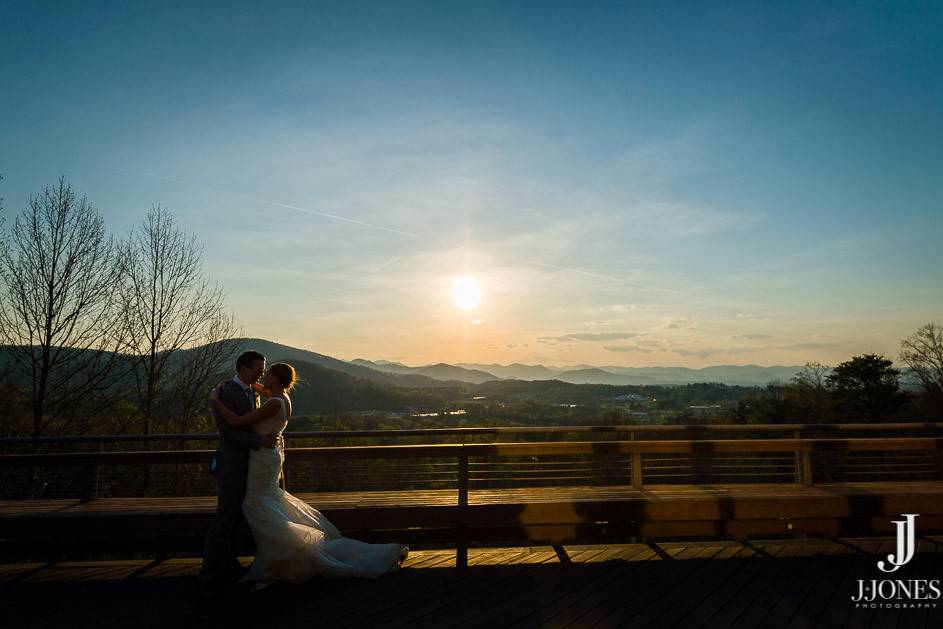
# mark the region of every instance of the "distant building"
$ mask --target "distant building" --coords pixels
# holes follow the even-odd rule
[[[642,401],[646,401],[649,399],[645,396],[636,394],[625,394],[613,398],[613,401],[619,402]]]

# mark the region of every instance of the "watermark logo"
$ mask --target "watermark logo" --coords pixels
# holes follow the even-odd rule
[[[858,579],[858,592],[850,598],[856,608],[875,609],[886,608],[935,609],[943,593],[940,586],[940,579]],[[887,555],[886,560],[876,561],[878,569],[885,573],[893,573],[913,560],[916,549],[916,519],[920,514],[901,514],[902,520],[893,521],[896,527],[896,553]]]
[[[896,537],[897,541],[896,554],[888,554],[887,559],[892,567],[886,569],[884,560],[879,560],[877,563],[878,568],[884,572],[889,573],[894,572],[907,563],[913,558],[915,546],[915,518],[920,514],[900,514],[905,520],[892,521],[896,526]]]

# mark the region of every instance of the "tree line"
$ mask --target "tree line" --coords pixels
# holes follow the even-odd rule
[[[0,223],[0,381],[8,394],[0,410],[0,432],[9,435],[81,434],[94,428],[95,432],[151,432],[172,422],[174,429],[184,431],[203,420],[206,388],[219,375],[221,360],[231,357],[237,330],[232,317],[226,311],[222,289],[208,281],[202,271],[202,245],[178,226],[169,210],[159,205],[151,207],[142,223],[121,239],[109,233],[100,211],[84,196],[79,197],[65,177],[30,197],[26,208],[15,217],[8,229]]]
[[[928,323],[900,342],[899,359],[905,370],[895,368],[892,360],[880,354],[861,354],[832,367],[818,363],[809,363],[788,383],[771,382],[764,390],[741,400],[729,410],[730,419],[738,423],[761,422],[833,423],[840,422],[873,422],[903,420],[943,420],[943,327],[934,323]],[[908,391],[901,388],[903,380],[913,387]]]

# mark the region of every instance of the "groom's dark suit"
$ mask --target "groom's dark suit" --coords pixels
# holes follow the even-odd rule
[[[213,413],[221,439],[216,455],[218,495],[216,517],[206,536],[200,580],[208,584],[225,582],[241,574],[242,570],[237,558],[239,531],[247,529],[242,511],[242,503],[245,495],[248,469],[249,450],[261,447],[261,436],[253,431],[252,426],[232,427],[214,408]],[[220,401],[239,416],[245,414],[258,407],[258,399],[251,388],[245,389],[237,380],[229,380],[219,392]]]

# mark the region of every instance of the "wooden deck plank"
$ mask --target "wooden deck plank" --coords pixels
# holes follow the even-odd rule
[[[604,623],[608,625],[630,623],[635,627],[646,627],[654,625],[663,620],[666,615],[678,607],[673,593],[677,592],[679,596],[685,597],[704,583],[701,577],[713,567],[722,572],[728,564],[722,560],[712,561],[721,554],[728,555],[729,550],[723,547],[711,544],[700,548],[691,548],[678,558],[689,560],[690,569],[676,576],[672,587],[664,592],[658,592],[648,598],[648,604],[630,613],[624,609],[619,609],[617,613],[606,618]]]
[[[940,626],[943,610],[892,610],[888,613],[856,613],[848,599],[856,579],[874,577],[879,552],[892,550],[894,539],[847,539],[836,543],[820,540],[752,541],[748,547],[730,542],[688,542],[662,545],[657,551],[645,545],[566,546],[574,563],[562,566],[550,548],[469,549],[469,570],[439,569],[439,564],[454,564],[454,550],[417,550],[417,565],[377,579],[316,579],[300,586],[278,585],[264,594],[207,602],[196,595],[196,574],[201,565],[198,557],[160,561],[105,561],[52,564],[0,565],[0,604],[6,609],[30,609],[30,617],[5,616],[4,626],[94,626],[246,624],[309,626],[313,617],[323,626],[342,627],[482,625],[497,627],[628,626],[638,629],[709,626],[828,627],[847,625],[884,629],[895,626],[918,629]],[[938,576],[940,539],[935,537],[921,547],[911,566],[922,578]]]
[[[900,616],[900,610],[892,608],[876,609],[855,608],[850,600],[850,596],[858,590],[856,584],[858,579],[881,578],[905,578],[915,570],[923,573],[926,566],[926,555],[917,554],[908,565],[893,575],[884,575],[878,572],[875,563],[879,558],[895,551],[896,543],[891,540],[885,540],[880,543],[871,559],[870,564],[866,562],[863,569],[859,573],[849,575],[847,581],[850,585],[848,591],[839,591],[838,598],[844,599],[849,608],[848,612],[843,622],[845,626],[866,628],[875,623],[889,623],[895,627]]]
[[[744,545],[735,556],[728,560],[731,569],[726,578],[711,579],[705,583],[707,594],[698,605],[683,605],[676,626],[700,627],[705,624],[726,605],[737,597],[739,592],[748,586],[755,575],[761,572],[765,567],[760,555],[750,547]],[[776,552],[776,548],[761,544],[763,552]]]
[[[630,604],[620,606],[606,614],[595,626],[621,626],[625,624],[637,625],[643,627],[658,620],[660,615],[677,604],[672,592],[689,587],[690,581],[710,572],[712,566],[718,569],[725,563],[711,561],[722,549],[714,544],[701,547],[696,546],[687,549],[680,555],[676,564],[668,562],[654,566],[663,569],[654,575],[653,586],[644,597],[634,595]]]
[[[814,574],[815,578],[800,579],[808,585],[808,592],[801,601],[797,601],[795,610],[785,625],[786,629],[801,629],[815,626],[838,591],[841,583],[856,562],[855,558],[858,552],[846,546],[831,540],[824,545],[822,561],[812,564],[810,576]]]
[[[763,544],[755,543],[756,551],[750,561],[756,562],[756,570],[749,575],[750,579],[744,579],[742,575],[738,575],[738,586],[722,593],[723,602],[716,610],[701,626],[705,628],[709,627],[724,628],[733,626],[736,620],[755,597],[760,595],[765,588],[766,583],[774,571],[769,564],[782,555],[788,556],[793,551],[794,545],[787,543],[769,543]]]
[[[855,590],[853,584],[855,580],[870,572],[867,566],[872,565],[876,559],[876,553],[881,545],[881,541],[863,541],[857,544],[863,552],[853,557],[849,569],[837,585],[828,603],[816,621],[816,626],[827,627],[842,626],[851,611],[851,602],[849,598]]]
[[[517,562],[527,554],[533,554],[533,550],[519,549],[513,552],[500,554],[491,562],[467,573],[457,575],[448,594],[438,598],[430,604],[411,610],[406,614],[400,614],[391,619],[390,627],[432,626],[436,618],[448,617],[469,605],[474,609],[480,602],[513,585],[518,575],[528,568]],[[504,565],[507,569],[493,577],[485,579],[477,576],[490,574],[493,568]],[[541,551],[542,564],[556,560],[545,551]]]
[[[547,625],[553,627],[586,626],[600,615],[598,608],[607,602],[625,596],[626,583],[634,583],[635,576],[650,568],[649,563],[654,562],[670,561],[673,557],[680,555],[685,549],[683,546],[656,550],[647,544],[640,553],[627,553],[622,562],[616,562],[612,569],[605,573],[595,590],[586,592],[584,596],[562,611],[555,612],[546,618]],[[630,595],[635,596],[636,591],[633,587]]]
[[[518,580],[532,571],[534,565],[559,562],[555,552],[543,550],[534,552],[521,553],[508,557],[503,565],[510,567],[501,577],[484,580],[475,575],[491,573],[487,566],[482,566],[457,577],[457,583],[467,585],[463,588],[458,588],[448,596],[437,602],[428,609],[419,609],[418,613],[397,619],[396,626],[444,626],[466,613],[473,614],[482,610],[480,601],[493,599],[501,592],[508,591],[509,585],[519,586]]]
[[[666,628],[675,626],[681,623],[690,609],[698,609],[719,588],[728,588],[732,579],[736,579],[738,575],[748,564],[748,558],[754,554],[744,546],[725,546],[711,558],[714,562],[721,562],[719,566],[709,566],[711,573],[702,579],[688,579],[685,583],[673,589],[669,599],[665,599],[670,603],[646,623],[641,617],[633,618],[631,622],[634,627]],[[678,600],[686,601],[684,605],[677,605]],[[672,598],[675,604],[670,604]]]
[[[808,556],[817,544],[789,544],[776,557],[776,561],[768,565],[777,569],[771,573],[771,578],[764,580],[764,586],[757,596],[748,602],[741,614],[734,619],[732,626],[741,627],[752,627],[761,626],[764,618],[780,604],[785,591],[797,576],[796,572],[798,563],[795,559],[804,556]]]
[[[831,545],[827,540],[813,540],[803,545],[796,558],[810,558],[805,561],[794,560],[787,568],[787,580],[778,586],[779,593],[778,600],[769,606],[759,622],[765,627],[780,629],[789,624],[813,589],[819,581],[818,577],[823,573],[828,573],[829,560],[828,549]]]
[[[919,540],[920,544],[918,547],[932,552],[933,556],[929,573],[935,577],[939,577],[943,571],[943,539],[937,537],[933,538],[923,538]],[[922,615],[922,623],[918,614],[914,621],[914,626],[918,628],[922,626],[926,629],[939,625],[940,621],[940,615],[938,611],[935,616],[936,623],[933,622],[934,612],[929,609],[925,609]]]
[[[457,626],[491,626],[500,625],[507,626],[527,615],[542,602],[552,599],[560,582],[564,580],[578,580],[580,574],[586,574],[586,570],[581,570],[579,565],[589,556],[598,555],[606,549],[602,548],[592,551],[579,551],[571,553],[573,564],[560,564],[556,557],[547,563],[554,564],[537,573],[529,570],[518,575],[519,586],[513,596],[508,597],[499,604],[486,608],[479,608],[472,614],[461,619],[449,618],[436,619],[436,623],[444,627]]]
[[[580,613],[579,605],[585,603],[593,593],[597,592],[609,582],[614,574],[623,570],[627,562],[633,561],[637,564],[655,555],[654,551],[646,545],[637,544],[626,547],[614,549],[599,556],[600,560],[607,562],[605,569],[596,572],[589,578],[580,583],[571,584],[565,593],[540,609],[535,609],[527,616],[517,621],[512,627],[518,629],[547,626],[557,626],[561,623],[565,623],[567,617]]]
[[[581,604],[556,618],[547,619],[548,623],[557,627],[584,627],[593,626],[605,617],[612,601],[619,600],[623,604],[634,604],[645,597],[654,586],[653,575],[658,573],[663,564],[670,564],[674,567],[678,557],[688,549],[697,546],[697,544],[667,546],[663,548],[650,547],[648,555],[642,560],[628,563],[609,575],[609,582],[598,591],[587,597],[586,604]],[[635,584],[640,581],[640,585]]]
[[[382,624],[388,627],[405,627],[420,626],[422,618],[438,613],[440,609],[453,607],[456,602],[468,596],[470,592],[478,592],[471,584],[473,580],[468,578],[468,573],[455,573],[448,576],[443,583],[446,589],[446,594],[422,605],[412,605],[408,609],[394,608]],[[526,549],[518,548],[504,552],[489,553],[477,563],[473,564],[469,561],[469,566],[499,566],[513,563],[514,559],[529,551]],[[495,580],[505,583],[509,578],[513,578],[513,572],[508,572],[503,578],[499,577]]]

